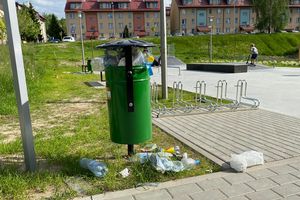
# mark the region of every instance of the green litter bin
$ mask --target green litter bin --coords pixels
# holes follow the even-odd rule
[[[109,116],[110,132],[111,140],[116,143],[123,144],[128,144],[128,154],[133,155],[133,145],[144,142],[152,138],[151,102],[150,101],[150,78],[147,67],[142,62],[135,62],[142,54],[139,50],[139,48],[146,47],[151,47],[155,45],[143,41],[129,40],[121,40],[97,46],[97,48],[104,48],[105,52],[104,63],[105,67],[106,83],[108,106]]]

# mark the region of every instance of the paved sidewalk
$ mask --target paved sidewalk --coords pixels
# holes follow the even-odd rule
[[[221,172],[195,177],[162,183],[158,187],[154,187],[130,189],[122,191],[114,192],[76,199],[89,200],[87,199],[100,200],[169,200],[173,199],[180,200],[245,200],[271,200],[275,199],[290,200],[300,200],[300,157],[290,159],[264,164],[266,165],[250,168],[244,173]]]
[[[258,67],[248,71],[247,73],[219,73],[195,71],[188,71],[182,68],[180,77],[177,69],[168,68],[168,86],[172,87],[174,81],[181,81],[183,84],[183,89],[190,91],[195,92],[195,86],[197,81],[206,81],[207,85],[207,95],[216,96],[217,92],[216,87],[218,80],[226,80],[228,83],[228,98],[235,99],[236,88],[233,86],[237,84],[237,80],[243,79],[248,82],[248,88],[247,93],[249,97],[258,98],[261,102],[260,108],[275,112],[284,114],[300,118],[300,68],[262,68]],[[152,80],[160,84],[161,74],[155,68]]]

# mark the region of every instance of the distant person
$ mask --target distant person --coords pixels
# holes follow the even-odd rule
[[[258,50],[255,46],[255,44],[251,44],[250,47],[251,61],[251,63],[250,64],[254,66],[257,66],[255,65],[255,61],[257,58],[258,54]]]

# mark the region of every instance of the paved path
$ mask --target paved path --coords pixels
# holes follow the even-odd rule
[[[250,70],[246,73],[217,73],[193,71],[188,71],[182,68],[180,77],[178,74],[178,69],[168,68],[168,86],[172,87],[174,81],[182,81],[183,85],[183,89],[194,92],[196,81],[203,80],[207,82],[207,94],[211,96],[216,96],[216,86],[218,80],[226,80],[228,83],[228,98],[234,99],[236,90],[234,86],[239,79],[245,79],[248,83],[248,88],[247,93],[249,97],[258,98],[261,102],[260,108],[300,118],[300,68],[270,68],[268,69],[260,68],[256,70]],[[161,74],[154,70],[154,75],[151,80],[160,83]]]
[[[153,123],[161,128],[168,133],[221,166],[227,167],[224,162],[229,161],[232,153],[238,154],[250,150],[255,150],[264,153],[265,162],[270,162],[300,156],[300,119],[264,110],[257,110],[230,112],[202,114],[159,118],[154,118]]]
[[[222,199],[231,200],[300,200],[300,158],[298,157],[293,159],[289,159],[281,161],[269,163],[259,167],[251,168],[250,167],[246,173],[239,173],[221,172],[179,180],[162,183],[157,187],[149,188],[139,188],[97,195],[90,197],[81,198],[87,200],[93,199],[94,200],[164,200],[224,200]]]

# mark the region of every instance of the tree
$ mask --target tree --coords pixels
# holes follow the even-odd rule
[[[274,31],[278,31],[282,29],[283,29],[288,22],[289,16],[289,10],[288,8],[289,0],[252,0],[256,14],[256,26],[260,31],[264,31],[267,30],[270,34],[273,28]]]
[[[25,6],[21,8],[23,9],[18,10],[18,14],[17,12],[18,17],[19,27],[20,33],[22,40],[29,41],[36,41],[41,31],[40,30],[40,25],[33,21],[33,20],[30,15],[26,6]]]
[[[61,18],[59,21],[59,22],[61,29],[61,33],[62,37],[66,36],[67,34],[66,19],[65,18]]]
[[[125,25],[123,33],[123,38],[129,38],[129,31],[127,25]]]
[[[58,38],[62,39],[61,38],[62,29],[57,18],[54,14],[51,14],[51,17],[49,23],[47,27],[47,32],[50,37],[53,37],[58,39]]]
[[[1,40],[3,44],[3,40],[5,39],[6,35],[6,28],[3,17],[0,17],[0,42]]]

